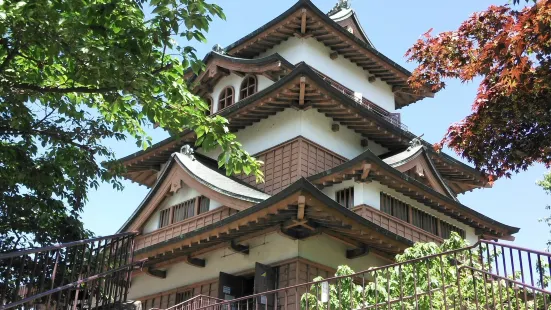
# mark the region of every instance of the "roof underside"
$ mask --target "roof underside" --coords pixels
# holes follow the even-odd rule
[[[338,234],[345,238],[350,238],[372,249],[393,255],[401,252],[406,248],[412,245],[412,242],[385,229],[369,221],[332,200],[305,179],[301,179],[296,182],[281,192],[263,202],[220,221],[191,232],[145,248],[135,252],[138,257],[149,257],[148,264],[152,265],[225,243],[256,232],[260,232],[273,227],[281,227],[281,232],[292,238],[301,239],[323,232]],[[297,220],[299,205],[299,195],[304,198],[304,213],[303,220]]]

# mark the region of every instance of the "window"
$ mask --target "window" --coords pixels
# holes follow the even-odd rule
[[[420,210],[389,195],[382,192],[380,193],[381,207],[381,211],[407,222],[430,233],[441,237],[444,239],[448,239],[453,231],[457,232],[462,238],[465,238],[466,234],[464,230],[440,220],[435,216]]]
[[[198,196],[199,202],[199,207],[198,214],[204,213],[209,211],[210,199],[204,196],[200,196],[199,198]]]
[[[255,77],[253,76],[247,76],[243,81],[240,88],[240,100],[250,96],[256,92],[257,86],[257,81]]]
[[[208,111],[206,111],[206,115],[210,115],[212,112],[213,101],[212,97],[207,97],[205,100],[208,105]]]
[[[459,234],[462,238],[465,238],[466,236],[465,230],[459,228],[446,222],[442,221],[440,223],[441,233],[441,237],[444,239],[449,239],[451,235],[451,232],[455,232]]]
[[[169,208],[160,211],[159,225],[157,226],[160,228],[167,226],[170,224],[170,214],[171,208]]]
[[[219,96],[219,105],[218,110],[221,110],[233,104],[234,102],[234,89],[231,87],[225,87],[221,92]]]
[[[174,218],[173,222],[175,223],[181,221],[182,221],[195,215],[195,198],[194,198],[173,206],[174,210]]]
[[[407,204],[398,200],[391,196],[381,192],[380,197],[381,207],[381,211],[398,218],[404,221],[409,222],[409,210],[410,206]]]
[[[412,219],[411,223],[415,226],[420,228],[435,235],[438,235],[438,220],[436,217],[415,208],[412,208]]]
[[[336,192],[336,201],[343,206],[347,208],[351,208],[354,207],[354,189],[355,188],[351,187]]]
[[[192,296],[192,290],[187,290],[189,291],[180,292],[176,293],[175,300],[175,305],[179,304],[191,298]]]

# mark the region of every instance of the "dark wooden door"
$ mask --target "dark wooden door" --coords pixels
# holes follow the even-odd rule
[[[218,296],[220,299],[229,300],[241,297],[243,296],[243,279],[242,277],[220,272],[219,279]]]
[[[256,262],[255,268],[254,289],[255,294],[273,290],[276,288],[276,273],[275,268],[265,265]],[[265,309],[274,309],[275,294],[270,294],[264,295],[258,297],[256,301],[260,310]]]

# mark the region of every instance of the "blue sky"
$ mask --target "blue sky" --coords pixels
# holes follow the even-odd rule
[[[482,10],[493,4],[507,4],[508,0],[464,0],[446,1],[436,0],[396,1],[392,2],[382,1],[354,0],[352,4],[364,29],[377,49],[395,61],[410,70],[415,68],[415,63],[406,63],[404,56],[407,49],[424,33],[430,28],[434,28],[433,33],[455,29],[473,12]],[[535,184],[547,170],[541,165],[536,165],[524,172],[515,175],[510,179],[498,180],[491,189],[478,190],[458,196],[462,203],[482,213],[507,224],[520,227],[521,231],[516,236],[516,244],[527,247],[543,249],[550,236],[546,224],[537,222],[549,212],[545,210],[545,205],[549,203],[549,197]],[[462,84],[456,81],[450,81],[447,87],[431,99],[425,99],[401,110],[402,120],[414,134],[424,134],[424,139],[431,142],[437,142],[443,137],[449,124],[460,120],[471,112],[471,105],[476,93],[477,83]],[[224,9],[227,21],[215,20],[207,36],[208,44],[181,42],[182,46],[192,44],[198,51],[198,55],[202,57],[216,44],[227,46],[282,13],[294,4],[296,0],[214,0]],[[115,190],[108,184],[102,184],[98,190],[90,193],[89,201],[83,213],[83,219],[86,227],[98,235],[106,235],[116,232],[147,194],[148,188],[124,181],[125,189],[121,192]],[[122,142],[107,142],[120,158],[138,150],[133,140]],[[332,8],[337,0],[312,0],[324,13]],[[168,136],[159,129],[149,131],[155,143]]]

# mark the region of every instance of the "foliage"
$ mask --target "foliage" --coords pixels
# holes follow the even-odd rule
[[[68,0],[60,1],[40,0],[26,1],[0,0],[0,193],[0,252],[26,246],[80,239],[90,234],[83,227],[79,217],[90,189],[98,187],[100,181],[108,181],[117,189],[121,188],[120,175],[123,171],[120,165],[113,164],[114,154],[104,143],[107,139],[122,140],[127,136],[136,139],[138,145],[145,148],[150,145],[150,139],[143,128],[155,122],[176,137],[184,129],[194,130],[198,138],[196,145],[207,149],[220,148],[219,166],[224,166],[228,174],[242,172],[256,175],[258,181],[262,181],[261,163],[250,156],[228,131],[226,118],[205,116],[207,105],[198,97],[190,93],[183,79],[184,71],[189,68],[197,73],[204,68],[191,46],[178,46],[175,39],[206,41],[204,36],[213,17],[225,17],[220,7],[201,0]],[[102,159],[112,163],[105,168],[99,163]]]
[[[303,294],[301,298],[301,309],[357,309],[376,306],[387,309],[457,309],[500,308],[500,304],[507,303],[507,309],[535,309],[533,301],[524,302],[516,290],[503,280],[487,278],[470,267],[480,270],[488,270],[490,266],[483,262],[491,262],[497,253],[484,261],[480,255],[485,249],[474,251],[464,249],[469,244],[453,231],[451,237],[439,246],[434,243],[417,243],[402,254],[396,256],[396,265],[388,267],[372,269],[362,274],[356,274],[347,266],[340,266],[334,277],[349,276],[332,281],[329,285],[329,305],[321,300],[322,282],[312,285],[309,293]],[[540,263],[541,270],[547,270],[548,266]],[[540,296],[535,299],[541,304],[544,299]],[[313,281],[324,281],[321,276]],[[449,251],[454,251],[449,254],[438,255]],[[550,279],[545,278],[546,285]],[[426,258],[435,254],[433,258]]]
[[[487,10],[473,14],[456,30],[433,36],[430,30],[405,54],[411,60],[419,63],[409,81],[411,86],[418,89],[432,84],[432,91],[438,91],[445,87],[444,79],[451,78],[466,82],[472,81],[478,77],[482,78],[471,114],[461,121],[451,125],[442,141],[435,146],[438,150],[445,144],[474,163],[476,167],[495,177],[510,176],[512,172],[522,171],[536,161],[551,165],[551,140],[547,138],[551,133],[551,44],[551,0],[539,0],[521,9],[510,5],[490,6]]]
[[[543,188],[544,192],[549,195],[550,193],[551,195],[551,172],[548,173],[544,175],[544,179],[537,182],[537,186],[538,185]],[[539,221],[545,222],[548,226],[549,227],[551,227],[551,215],[549,216],[544,218]],[[551,240],[547,240],[547,249],[550,250],[551,248]],[[547,204],[546,209],[547,210],[551,210],[551,206]]]

